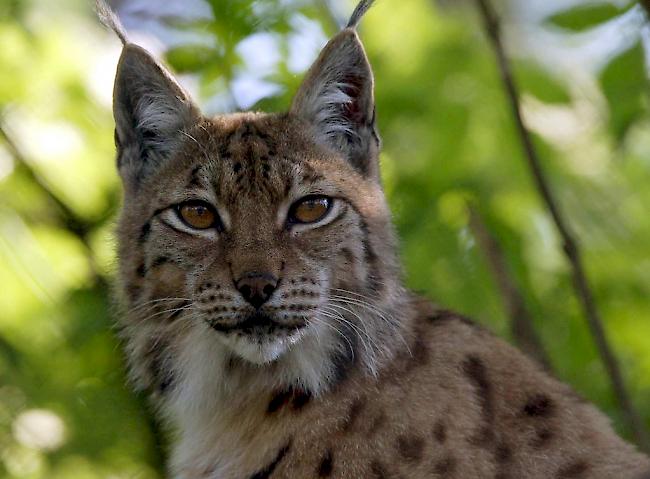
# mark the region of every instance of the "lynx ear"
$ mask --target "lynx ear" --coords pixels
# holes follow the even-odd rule
[[[114,89],[114,100],[113,109],[116,126],[115,137],[118,149],[118,168],[125,183],[135,185],[164,161],[176,148],[182,136],[182,130],[192,125],[199,117],[199,112],[188,96],[167,70],[159,64],[143,49],[133,44],[126,43],[118,65]]]
[[[375,120],[372,72],[362,45],[354,29],[349,27],[343,30],[326,45],[316,61],[309,71],[292,104],[291,112],[307,120],[313,124],[317,142],[340,152],[346,157],[351,164],[363,174],[378,176],[377,156],[380,144],[375,128]]]

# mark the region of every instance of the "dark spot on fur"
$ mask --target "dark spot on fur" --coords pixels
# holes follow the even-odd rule
[[[161,257],[157,257],[153,262],[151,266],[152,268],[156,268],[170,261],[171,260],[167,257],[165,256],[159,256]]]
[[[328,477],[332,474],[333,468],[333,455],[331,450],[327,450],[322,458],[318,467],[318,477]]]
[[[422,365],[426,364],[429,358],[429,352],[428,347],[423,336],[422,335],[418,335],[415,340],[413,345],[411,347],[411,356],[406,368],[406,372],[409,372],[415,368]]]
[[[357,356],[355,352],[357,347],[358,336],[346,330],[342,325],[340,329],[347,338],[345,342],[345,348],[339,352],[333,354],[331,359],[334,369],[334,373],[333,384],[342,384],[347,378],[354,360]]]
[[[225,363],[225,372],[228,374],[232,373],[237,367],[239,362],[239,359],[231,355],[231,357],[230,355]]]
[[[159,385],[159,391],[161,394],[165,394],[170,388],[173,383],[174,379],[172,374],[169,371],[163,378]]]
[[[173,384],[174,380],[173,372],[169,366],[170,361],[168,357],[167,348],[166,344],[160,340],[154,340],[147,353],[151,358],[149,365],[149,370],[154,382],[156,390],[163,396],[170,389]]]
[[[355,257],[352,251],[348,248],[342,248],[340,252],[343,257],[345,258],[345,262],[349,265],[351,265],[355,263]]]
[[[523,406],[523,411],[527,416],[534,417],[547,417],[553,414],[555,405],[549,397],[543,394],[536,394],[528,399],[527,403]]]
[[[289,450],[291,446],[291,441],[289,441],[278,453],[275,458],[268,466],[256,473],[252,475],[250,479],[269,479],[279,464],[285,456]]]
[[[200,182],[197,176],[197,174],[199,171],[201,167],[199,166],[195,166],[191,171],[189,177],[188,186],[190,187],[195,186],[199,186]]]
[[[405,435],[398,436],[396,443],[397,450],[401,457],[406,460],[412,462],[417,462],[421,460],[425,442],[423,438],[415,435]]]
[[[140,277],[143,278],[146,276],[146,268],[144,264],[140,264],[136,270],[136,274]]]
[[[132,283],[128,283],[127,286],[127,294],[129,298],[129,300],[133,303],[137,301],[142,293],[142,289],[138,286]]]
[[[506,444],[502,443],[497,446],[495,452],[495,458],[497,462],[501,464],[506,463],[511,461],[512,457],[512,449]]]
[[[494,431],[488,425],[484,425],[477,431],[471,436],[468,438],[468,442],[474,446],[479,447],[490,449],[493,445],[494,435]]]
[[[240,162],[236,162],[233,166],[233,170],[235,173],[239,173],[242,167],[241,163]]]
[[[151,226],[149,220],[148,222],[144,224],[141,228],[138,240],[139,243],[142,244],[147,241],[149,235],[151,230]]]
[[[433,472],[438,475],[444,477],[450,477],[454,472],[457,466],[457,462],[455,458],[451,456],[447,456],[439,461],[434,465]]]
[[[446,427],[442,421],[437,421],[433,429],[433,436],[436,441],[441,444],[445,442],[447,436]]]
[[[293,394],[291,390],[283,390],[273,396],[267,408],[267,413],[271,414],[279,410],[283,406],[287,404],[291,399]]]
[[[311,394],[300,389],[296,389],[293,394],[291,405],[294,410],[300,410],[309,402],[311,398]]]
[[[370,465],[370,469],[372,474],[375,479],[388,479],[389,477],[386,467],[384,464],[377,460],[373,460]]]
[[[492,406],[490,385],[487,378],[487,372],[484,364],[482,360],[476,356],[470,355],[464,361],[462,365],[463,372],[473,384],[476,389],[476,393],[484,415],[488,421],[491,421],[492,411]]]
[[[560,468],[557,473],[556,477],[559,479],[564,479],[577,478],[584,477],[584,474],[589,470],[589,466],[586,462],[582,460],[578,460],[568,464]]]
[[[541,448],[546,446],[550,443],[553,438],[554,434],[550,429],[544,428],[537,431],[534,437],[530,440],[530,445],[535,448]]]
[[[370,424],[370,428],[368,429],[367,436],[370,437],[374,436],[387,422],[387,417],[384,411],[380,411],[373,419]]]
[[[359,416],[365,408],[366,404],[366,397],[360,397],[353,401],[343,422],[341,429],[345,432],[351,431],[355,424]]]
[[[267,408],[267,413],[271,414],[277,411],[286,405],[290,404],[293,410],[300,410],[308,403],[311,398],[310,394],[300,389],[288,389],[279,392],[273,396]]]
[[[374,293],[380,292],[382,288],[382,279],[379,274],[377,266],[378,258],[370,241],[370,233],[367,224],[361,220],[359,225],[363,234],[362,241],[364,252],[364,256],[365,262],[368,266],[368,271],[365,283],[367,289]]]

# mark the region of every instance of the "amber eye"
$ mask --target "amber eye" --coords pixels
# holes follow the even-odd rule
[[[184,203],[178,206],[178,213],[181,219],[189,226],[196,229],[205,229],[213,227],[217,224],[218,219],[215,211],[209,204],[197,201]]]
[[[290,223],[313,223],[320,220],[327,214],[331,207],[332,203],[332,199],[324,196],[309,196],[300,200],[293,204],[289,212],[288,218]]]

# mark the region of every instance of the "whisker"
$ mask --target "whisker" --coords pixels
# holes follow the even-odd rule
[[[192,304],[183,304],[185,305],[179,307],[167,309],[162,311],[159,311],[155,313],[145,317],[141,319],[142,322],[151,320],[155,317],[169,313],[173,314],[174,313],[185,310],[192,309],[194,305]]]
[[[359,338],[362,342],[367,353],[372,356],[374,363],[375,356],[375,352],[381,349],[368,332],[366,327],[363,323],[360,316],[352,310],[347,308],[344,306],[332,303],[327,306],[341,309],[355,316],[359,321],[364,329],[362,330],[351,321],[347,319],[336,310],[333,311],[340,315],[338,319],[355,330]],[[367,340],[364,340],[364,335]],[[322,309],[328,308],[326,307]]]
[[[351,356],[353,362],[355,358],[355,353],[352,344],[347,336],[340,330],[333,325],[316,316],[315,315],[312,319],[315,323],[323,325],[332,329],[347,342]],[[323,312],[324,316],[325,316],[331,319],[338,319],[331,316],[330,313]]]
[[[396,336],[403,344],[410,355],[412,355],[410,347],[404,337],[399,330],[399,320],[395,318],[387,312],[375,305],[364,301],[353,298],[349,298],[338,295],[331,295],[330,298],[335,301],[339,301],[346,304],[360,306],[372,312],[376,313],[376,317],[394,329],[394,332]]]
[[[164,298],[158,298],[150,300],[134,306],[126,311],[126,314],[130,314],[134,312],[147,306],[151,307],[160,302],[173,301],[191,301],[191,298],[175,297],[166,297]]]

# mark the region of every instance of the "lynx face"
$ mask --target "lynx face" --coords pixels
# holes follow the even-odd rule
[[[133,199],[155,213],[149,219],[150,229],[143,246],[145,258],[145,282],[151,276],[157,287],[185,300],[191,321],[205,323],[213,330],[213,336],[245,359],[259,364],[274,360],[305,334],[318,334],[344,310],[328,299],[351,292],[366,296],[375,294],[373,280],[363,261],[366,248],[370,249],[362,210],[386,217],[378,189],[368,181],[366,197],[359,201],[346,179],[364,180],[345,161],[320,149],[301,133],[310,125],[287,116],[240,115],[219,121],[203,120],[189,131],[177,154],[170,161],[170,166],[151,178],[151,184]],[[165,264],[166,274],[156,276],[154,271]],[[349,266],[341,271],[340,264]]]
[[[124,207],[119,229],[121,285],[130,310],[125,326],[137,378],[144,386],[167,385],[193,349],[220,349],[249,364],[271,364],[283,358],[278,367],[287,379],[308,386],[315,383],[300,376],[308,369],[318,384],[335,376],[341,363],[358,360],[373,371],[382,351],[376,338],[393,333],[396,299],[402,297],[389,214],[380,184],[377,160],[379,141],[375,131],[371,71],[355,30],[346,28],[327,45],[306,78],[288,114],[243,113],[205,119],[170,75],[141,48],[126,44],[118,69],[115,90],[116,141],[118,148],[118,167],[125,186]]]

